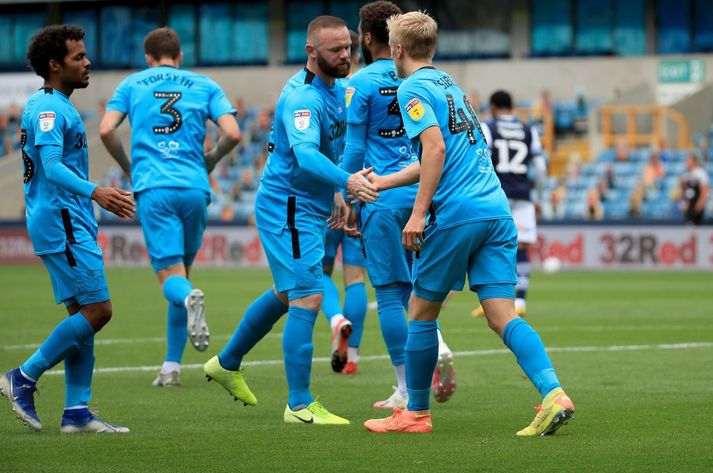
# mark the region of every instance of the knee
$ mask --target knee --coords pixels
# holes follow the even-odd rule
[[[106,301],[106,302],[98,304],[85,308],[84,314],[96,332],[100,331],[112,318],[112,307],[110,301]]]
[[[323,293],[309,295],[298,299],[291,300],[293,301],[289,302],[293,305],[316,312],[320,310],[322,304],[323,298]]]

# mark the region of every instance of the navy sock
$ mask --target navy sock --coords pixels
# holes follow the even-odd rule
[[[378,308],[379,321],[383,338],[390,356],[392,364],[397,366],[404,363],[404,350],[407,340],[408,329],[402,303],[403,289],[403,285],[391,285],[387,286],[380,286],[375,288]]]
[[[342,309],[340,301],[340,296],[336,286],[330,276],[325,273],[324,272],[323,277],[324,292],[322,304],[322,309],[329,323],[333,317],[338,314],[342,314]]]
[[[410,320],[408,328],[408,337],[405,349],[406,382],[409,395],[408,411],[420,411],[429,409],[430,388],[438,357],[438,346],[437,325],[436,321],[428,321]]]
[[[65,385],[66,391],[65,404],[65,408],[87,406],[91,399],[91,386],[95,361],[94,352],[94,335],[91,335],[79,343],[79,349],[64,359],[65,369]],[[74,316],[81,316],[81,313]]]
[[[179,306],[169,301],[168,306],[167,329],[167,351],[165,361],[181,363],[188,336],[187,327],[187,309],[182,302]]]
[[[314,324],[317,316],[317,312],[303,308],[291,306],[288,311],[288,315],[283,334],[283,355],[289,391],[288,403],[291,409],[303,408],[312,403],[313,399],[309,389],[313,351],[313,334]]]
[[[345,289],[344,315],[352,324],[353,331],[349,339],[349,346],[355,348],[359,348],[364,330],[364,326],[367,309],[367,296],[365,283],[362,282],[349,285]]]
[[[543,398],[551,391],[560,386],[557,376],[540,337],[535,330],[531,328],[527,322],[520,318],[515,318],[508,323],[503,332],[503,343],[515,354],[518,363],[532,383],[540,393]]]
[[[95,331],[86,319],[80,312],[74,315],[66,318],[59,323],[49,336],[30,358],[21,365],[21,371],[36,382],[43,373],[80,348],[81,342],[90,337],[94,336]]]
[[[531,264],[529,260],[529,255],[526,248],[519,248],[517,251],[517,273],[519,282],[516,286],[516,297],[522,299],[526,299],[527,291],[529,287],[529,281],[531,269]]]
[[[218,357],[222,367],[229,370],[238,370],[244,356],[271,330],[274,325],[289,309],[279,299],[271,288],[252,303],[247,310],[230,340]]]

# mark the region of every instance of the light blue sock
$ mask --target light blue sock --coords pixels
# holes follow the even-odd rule
[[[393,365],[397,366],[404,364],[404,350],[407,340],[408,328],[402,305],[403,285],[391,285],[387,286],[380,286],[375,288],[378,307],[379,322],[382,334]]]
[[[88,338],[93,336],[95,332],[93,328],[82,314],[78,313],[73,316],[67,317],[58,324],[49,336],[30,358],[21,365],[22,372],[31,378],[37,381],[43,373],[80,348],[81,342]]]
[[[64,361],[65,367],[65,380],[66,386],[65,408],[76,407],[82,406],[86,408],[91,400],[93,371],[95,362],[94,351],[94,335],[83,340],[80,344],[79,350],[66,357]]]
[[[244,356],[271,330],[273,326],[288,309],[279,299],[272,289],[270,289],[253,302],[248,308],[227,345],[218,356],[221,366],[225,369],[234,371],[239,369]]]
[[[527,376],[540,393],[543,398],[551,391],[560,386],[556,373],[546,352],[540,336],[529,325],[526,321],[519,317],[510,321],[506,326],[503,332],[503,342],[515,355],[519,364]]]
[[[185,349],[188,336],[187,327],[187,309],[182,302],[179,306],[169,301],[168,306],[167,329],[167,349],[165,361],[181,363],[183,354]]]
[[[408,328],[408,337],[405,349],[405,369],[407,388],[409,394],[408,411],[419,411],[429,409],[430,388],[438,357],[438,342],[436,321],[428,321],[410,320]]]
[[[289,390],[288,404],[292,410],[305,407],[313,402],[313,398],[309,390],[313,349],[313,344],[312,340],[314,324],[317,316],[317,312],[302,308],[290,306],[283,333],[283,352],[286,374]]]
[[[329,323],[333,317],[338,314],[342,314],[342,309],[338,290],[331,277],[324,272],[323,277],[324,292],[322,304],[322,310],[326,317]]]
[[[166,300],[175,305],[184,305],[185,298],[187,297],[192,289],[192,285],[189,280],[182,276],[174,275],[166,279],[163,284],[163,292]]]
[[[352,323],[353,330],[348,342],[349,347],[359,348],[364,330],[364,326],[367,309],[367,296],[365,283],[362,282],[349,285],[345,289],[345,299],[343,315]]]

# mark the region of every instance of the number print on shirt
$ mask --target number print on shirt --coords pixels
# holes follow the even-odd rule
[[[397,128],[389,129],[378,129],[378,135],[383,138],[397,138],[402,136],[405,134],[405,130],[399,104],[396,96],[398,87],[383,87],[378,89],[381,96],[387,97],[394,96],[393,100],[387,105],[387,114],[399,117],[399,125]]]
[[[152,128],[155,134],[171,134],[179,130],[184,122],[181,113],[173,107],[182,97],[182,92],[161,92],[157,91],[153,94],[156,99],[167,99],[160,108],[160,112],[163,114],[167,114],[173,117],[173,122],[167,126],[156,126]]]
[[[25,151],[25,147],[27,143],[27,129],[21,129],[21,150],[24,167],[23,178],[24,185],[25,184],[29,183],[33,176],[35,171],[35,166],[31,159]]]
[[[77,149],[87,148],[87,144],[86,135],[87,134],[78,132],[75,134],[76,142],[74,145],[74,148]]]
[[[521,141],[514,140],[496,139],[493,144],[498,152],[498,163],[496,167],[496,172],[500,174],[512,173],[513,174],[526,174],[528,170],[526,164],[523,164],[528,155],[528,149],[527,144]],[[511,150],[513,153],[511,158]]]
[[[446,94],[449,110],[449,129],[452,135],[458,134],[463,132],[467,132],[468,137],[470,144],[476,144],[477,140],[473,131],[476,127],[482,138],[484,138],[481,126],[477,116],[467,97],[463,97],[464,106],[470,117],[467,116],[465,111],[461,108],[456,109],[452,94]]]

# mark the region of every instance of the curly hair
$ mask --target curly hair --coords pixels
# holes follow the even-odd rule
[[[380,0],[362,6],[359,11],[359,16],[362,34],[371,33],[374,38],[378,43],[386,45],[389,41],[389,35],[386,24],[386,21],[389,17],[403,13],[400,7],[389,1]]]
[[[62,65],[68,52],[66,41],[69,40],[80,41],[84,39],[85,33],[81,27],[76,25],[52,25],[44,28],[31,38],[26,55],[32,69],[37,75],[42,77],[46,80],[49,79],[49,61],[53,59]]]

